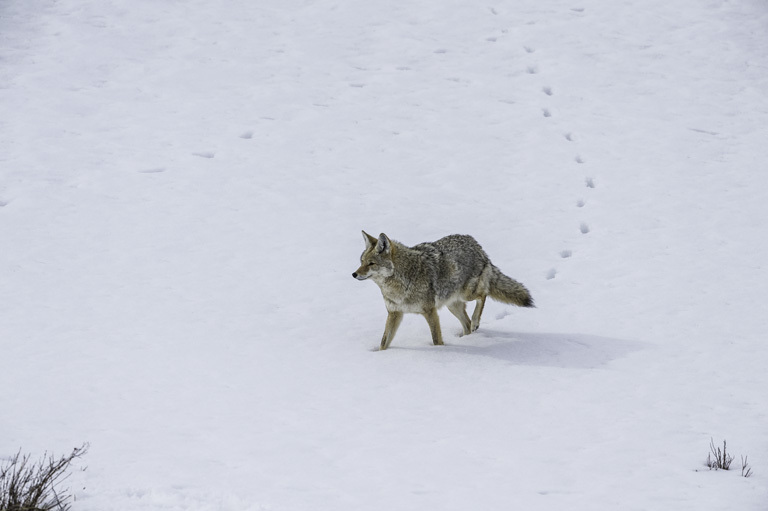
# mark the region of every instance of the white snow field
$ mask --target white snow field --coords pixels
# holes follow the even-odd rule
[[[0,3],[0,462],[18,452],[63,454],[87,441],[91,446],[66,483],[76,498],[72,511],[217,510],[766,510],[768,506],[768,6],[763,0],[537,0],[356,2],[340,0],[7,0]],[[411,245],[453,233],[473,234],[501,269],[530,288],[538,308],[521,309],[489,301],[479,332],[461,339],[458,320],[441,310],[445,347],[432,347],[425,319],[407,315],[389,351],[376,351],[387,315],[377,285],[352,279],[363,245],[360,229]],[[731,471],[709,471],[705,465],[710,442],[726,441],[736,459]],[[740,477],[741,455],[747,455],[753,477]]]

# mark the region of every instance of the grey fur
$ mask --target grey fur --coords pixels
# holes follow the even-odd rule
[[[352,275],[359,280],[371,279],[379,285],[388,311],[388,316],[380,347],[383,351],[389,346],[401,322],[404,313],[420,313],[427,319],[435,346],[443,344],[437,310],[445,305],[461,322],[464,335],[474,332],[479,326],[485,300],[489,296],[495,300],[524,307],[534,307],[530,293],[522,284],[504,274],[492,264],[488,256],[475,239],[467,235],[450,235],[433,242],[408,247],[381,234],[377,239],[362,231],[366,246],[361,256],[361,267]],[[477,302],[471,320],[466,312],[466,302],[473,300]]]

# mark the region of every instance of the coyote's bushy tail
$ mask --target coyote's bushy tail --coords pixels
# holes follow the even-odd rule
[[[535,307],[531,294],[523,284],[505,275],[497,268],[493,265],[490,283],[490,297],[495,300],[501,302],[516,305],[522,307]]]

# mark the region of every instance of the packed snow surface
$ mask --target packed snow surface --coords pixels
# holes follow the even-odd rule
[[[87,441],[91,446],[66,483],[76,498],[72,511],[217,510],[750,510],[768,507],[768,50],[768,3],[756,0],[498,0],[487,2],[296,0],[6,0],[0,11],[0,459],[19,452],[63,454]],[[387,315],[377,285],[352,279],[363,244],[360,229],[411,245],[455,233],[473,234],[500,269],[530,288],[538,308],[525,310],[489,301],[478,333],[459,338],[460,324],[447,310],[440,311],[446,347],[432,347],[425,319],[409,314],[388,351],[376,351]],[[711,439],[738,456],[730,472],[710,471],[704,466]],[[740,455],[748,456],[752,478],[740,477]]]

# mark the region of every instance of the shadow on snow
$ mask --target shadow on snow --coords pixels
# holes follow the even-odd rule
[[[586,369],[597,368],[635,352],[649,347],[647,343],[583,334],[561,333],[523,333],[481,329],[470,336],[462,337],[461,340],[447,343],[440,351],[457,354],[488,357],[508,362],[517,365],[523,365]],[[437,349],[431,345],[423,347],[408,347],[400,348],[421,351]]]

